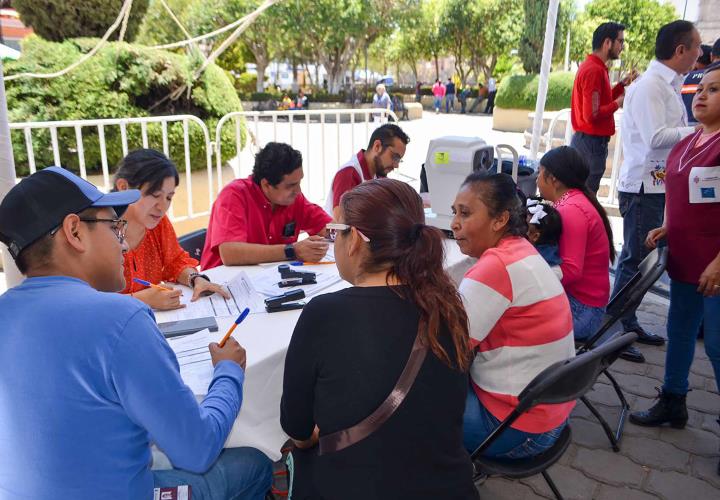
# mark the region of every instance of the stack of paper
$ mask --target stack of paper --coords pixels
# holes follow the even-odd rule
[[[224,284],[231,296],[230,300],[216,294],[191,302],[192,290],[183,290],[183,297],[182,301],[186,307],[163,314],[163,321],[172,321],[208,317],[237,317],[245,307],[249,307],[252,313],[265,312],[263,299],[254,288],[252,282],[243,270],[235,276],[231,281]]]
[[[180,373],[183,380],[191,389],[195,395],[205,395],[212,380],[214,371],[208,346],[210,342],[210,333],[208,329],[204,329],[194,334],[185,336],[168,339],[168,343],[176,355],[180,368]]]

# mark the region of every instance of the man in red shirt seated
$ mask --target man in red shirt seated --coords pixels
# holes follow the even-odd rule
[[[260,263],[295,259],[313,262],[323,258],[329,246],[325,239],[325,225],[332,220],[320,207],[306,200],[301,193],[300,183],[303,177],[301,153],[287,144],[269,142],[256,156],[252,175],[246,179],[236,179],[224,188],[213,205],[201,261],[202,270],[222,265],[250,265]],[[297,242],[298,236],[301,231],[311,234],[310,238]]]
[[[340,166],[333,179],[330,191],[327,195],[325,209],[327,213],[337,219],[336,211],[342,195],[364,181],[376,178],[383,178],[394,169],[399,167],[410,139],[399,126],[392,124],[385,124],[374,130],[370,138],[367,149],[362,149],[351,157],[346,163]]]
[[[624,26],[618,23],[608,22],[600,25],[593,33],[592,46],[593,51],[580,66],[575,78],[571,99],[571,122],[575,132],[570,145],[580,152],[588,161],[590,168],[590,174],[586,182],[587,187],[595,194],[599,190],[600,182],[605,171],[610,137],[615,134],[614,112],[623,104],[625,88],[637,75],[633,73],[611,88],[608,74],[607,63],[612,60],[618,59],[624,48]]]

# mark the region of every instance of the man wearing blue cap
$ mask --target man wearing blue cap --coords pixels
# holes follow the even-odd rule
[[[0,204],[0,241],[6,244],[20,271],[28,277],[23,283],[0,296],[0,322],[3,326],[3,340],[0,346],[0,449],[0,497],[19,499],[65,499],[104,498],[153,499],[153,487],[190,485],[193,500],[235,498],[262,499],[271,484],[271,463],[260,451],[250,448],[222,449],[240,407],[246,351],[232,338],[222,348],[213,343],[209,347],[216,370],[206,397],[200,404],[180,377],[177,359],[156,326],[151,309],[136,299],[114,293],[124,287],[123,259],[126,222],[120,218],[128,205],[138,200],[140,192],[132,190],[103,194],[89,183],[59,167],[49,167],[30,176],[14,187]],[[177,469],[151,471],[151,441],[162,449]]]

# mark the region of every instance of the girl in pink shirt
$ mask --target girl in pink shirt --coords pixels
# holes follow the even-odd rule
[[[585,184],[590,170],[581,155],[571,147],[563,146],[550,151],[542,157],[537,183],[542,197],[553,202],[561,216],[563,228],[559,243],[559,251],[561,259],[562,281],[572,309],[575,340],[585,340],[596,332],[601,322],[610,294],[609,273],[608,269],[615,256],[612,231],[605,211]]]

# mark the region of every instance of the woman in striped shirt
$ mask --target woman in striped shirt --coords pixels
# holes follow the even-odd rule
[[[454,202],[452,230],[462,252],[478,259],[460,284],[460,290],[468,316],[471,341],[475,351],[464,417],[464,445],[471,453],[517,406],[519,394],[536,375],[554,363],[574,356],[572,317],[567,297],[560,283],[548,265],[524,236],[527,232],[525,209],[511,177],[505,174],[473,173],[465,180]],[[536,455],[553,445],[565,425],[574,402],[556,405],[539,405],[524,414],[485,451],[486,456],[518,458]]]

